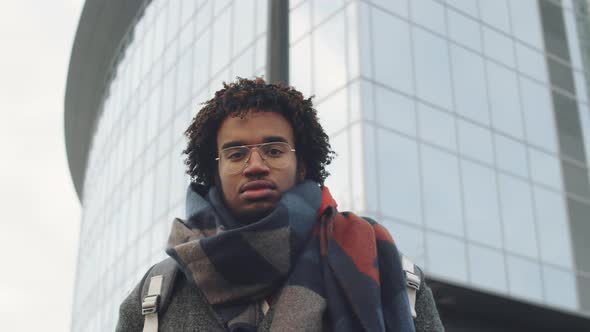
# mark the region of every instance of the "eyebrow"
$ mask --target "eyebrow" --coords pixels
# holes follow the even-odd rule
[[[281,136],[265,136],[262,143],[277,142],[281,142],[288,143],[287,139]],[[225,143],[221,146],[221,150],[231,147],[249,145],[242,142],[244,141],[230,141]]]

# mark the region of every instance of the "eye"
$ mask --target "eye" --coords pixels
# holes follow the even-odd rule
[[[263,153],[268,157],[275,158],[279,158],[285,154],[287,149],[280,144],[268,144],[270,145],[263,146]]]
[[[229,149],[231,150],[226,150],[224,154],[225,159],[229,160],[230,161],[239,161],[245,158],[246,154],[243,150],[244,149]]]

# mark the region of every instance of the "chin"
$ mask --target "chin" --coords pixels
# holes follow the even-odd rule
[[[245,223],[252,223],[257,221],[265,217],[271,213],[276,208],[277,204],[273,202],[258,202],[247,208],[243,210],[239,213],[238,222]]]

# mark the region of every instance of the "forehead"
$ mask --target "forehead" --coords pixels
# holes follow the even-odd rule
[[[269,141],[275,141],[280,138],[293,146],[294,140],[293,128],[286,118],[277,112],[249,111],[242,117],[227,117],[222,123],[217,135],[217,143],[219,148],[228,143],[239,143],[239,145],[243,145],[263,143]]]

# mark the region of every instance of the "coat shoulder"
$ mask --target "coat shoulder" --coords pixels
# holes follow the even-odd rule
[[[415,308],[417,317],[414,320],[416,332],[444,332],[445,330],[439,315],[434,298],[433,294],[425,279],[424,274],[420,268],[416,266],[416,269],[420,276],[421,283],[416,295],[416,299]]]

